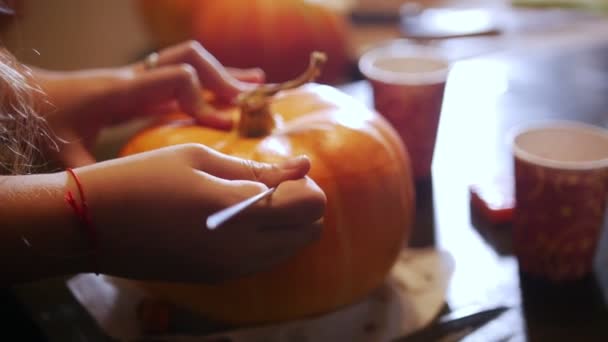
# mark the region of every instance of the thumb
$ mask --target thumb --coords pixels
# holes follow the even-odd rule
[[[275,186],[284,181],[303,178],[309,171],[311,166],[310,159],[303,155],[287,159],[279,163],[264,163],[246,159],[230,156],[216,151],[202,145],[195,145],[195,154],[192,158],[193,166],[200,170],[221,178],[231,180],[248,180],[260,182],[270,187]]]

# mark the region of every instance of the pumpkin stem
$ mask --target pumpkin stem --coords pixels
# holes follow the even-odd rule
[[[240,135],[248,137],[255,137],[267,135],[275,128],[275,120],[270,110],[270,98],[282,90],[292,89],[315,80],[320,74],[321,68],[327,59],[326,54],[316,51],[311,54],[308,68],[300,75],[292,80],[277,84],[263,84],[248,92],[241,94],[236,100],[241,112],[238,129]]]

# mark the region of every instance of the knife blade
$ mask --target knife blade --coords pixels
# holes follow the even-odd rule
[[[241,212],[257,202],[267,197],[273,193],[278,186],[274,186],[258,194],[244,200],[227,208],[221,210],[209,216],[206,221],[206,227],[210,230],[216,229],[223,224]]]
[[[511,308],[504,306],[500,306],[495,308],[478,311],[474,311],[467,309],[460,310],[444,315],[436,322],[411,334],[394,339],[393,342],[410,342],[435,341],[451,335],[458,335],[461,339],[463,333],[466,334],[470,333],[498,317]]]

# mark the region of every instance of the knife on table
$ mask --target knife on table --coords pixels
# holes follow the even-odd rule
[[[467,334],[481,327],[510,309],[504,306],[500,306],[495,308],[472,312],[469,310],[462,311],[460,310],[444,315],[436,322],[411,334],[393,340],[393,342],[409,342],[436,341],[447,337],[451,335],[459,336],[460,338],[464,337],[463,334]]]

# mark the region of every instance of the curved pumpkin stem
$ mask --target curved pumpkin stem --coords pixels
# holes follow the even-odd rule
[[[240,108],[241,114],[238,129],[240,134],[244,136],[251,137],[263,136],[269,134],[275,126],[275,122],[269,107],[270,103],[270,98],[282,90],[292,89],[313,81],[320,75],[321,69],[327,58],[325,53],[315,51],[311,55],[308,68],[300,75],[296,78],[279,84],[265,84],[257,87],[251,91],[241,94],[237,99],[237,104]]]
[[[316,51],[311,53],[309,65],[307,69],[300,75],[296,78],[279,84],[264,84],[247,93],[243,93],[239,101],[247,101],[250,97],[261,96],[269,97],[274,95],[280,91],[295,88],[309,82],[313,81],[321,74],[321,68],[327,59],[326,54],[321,52]]]

